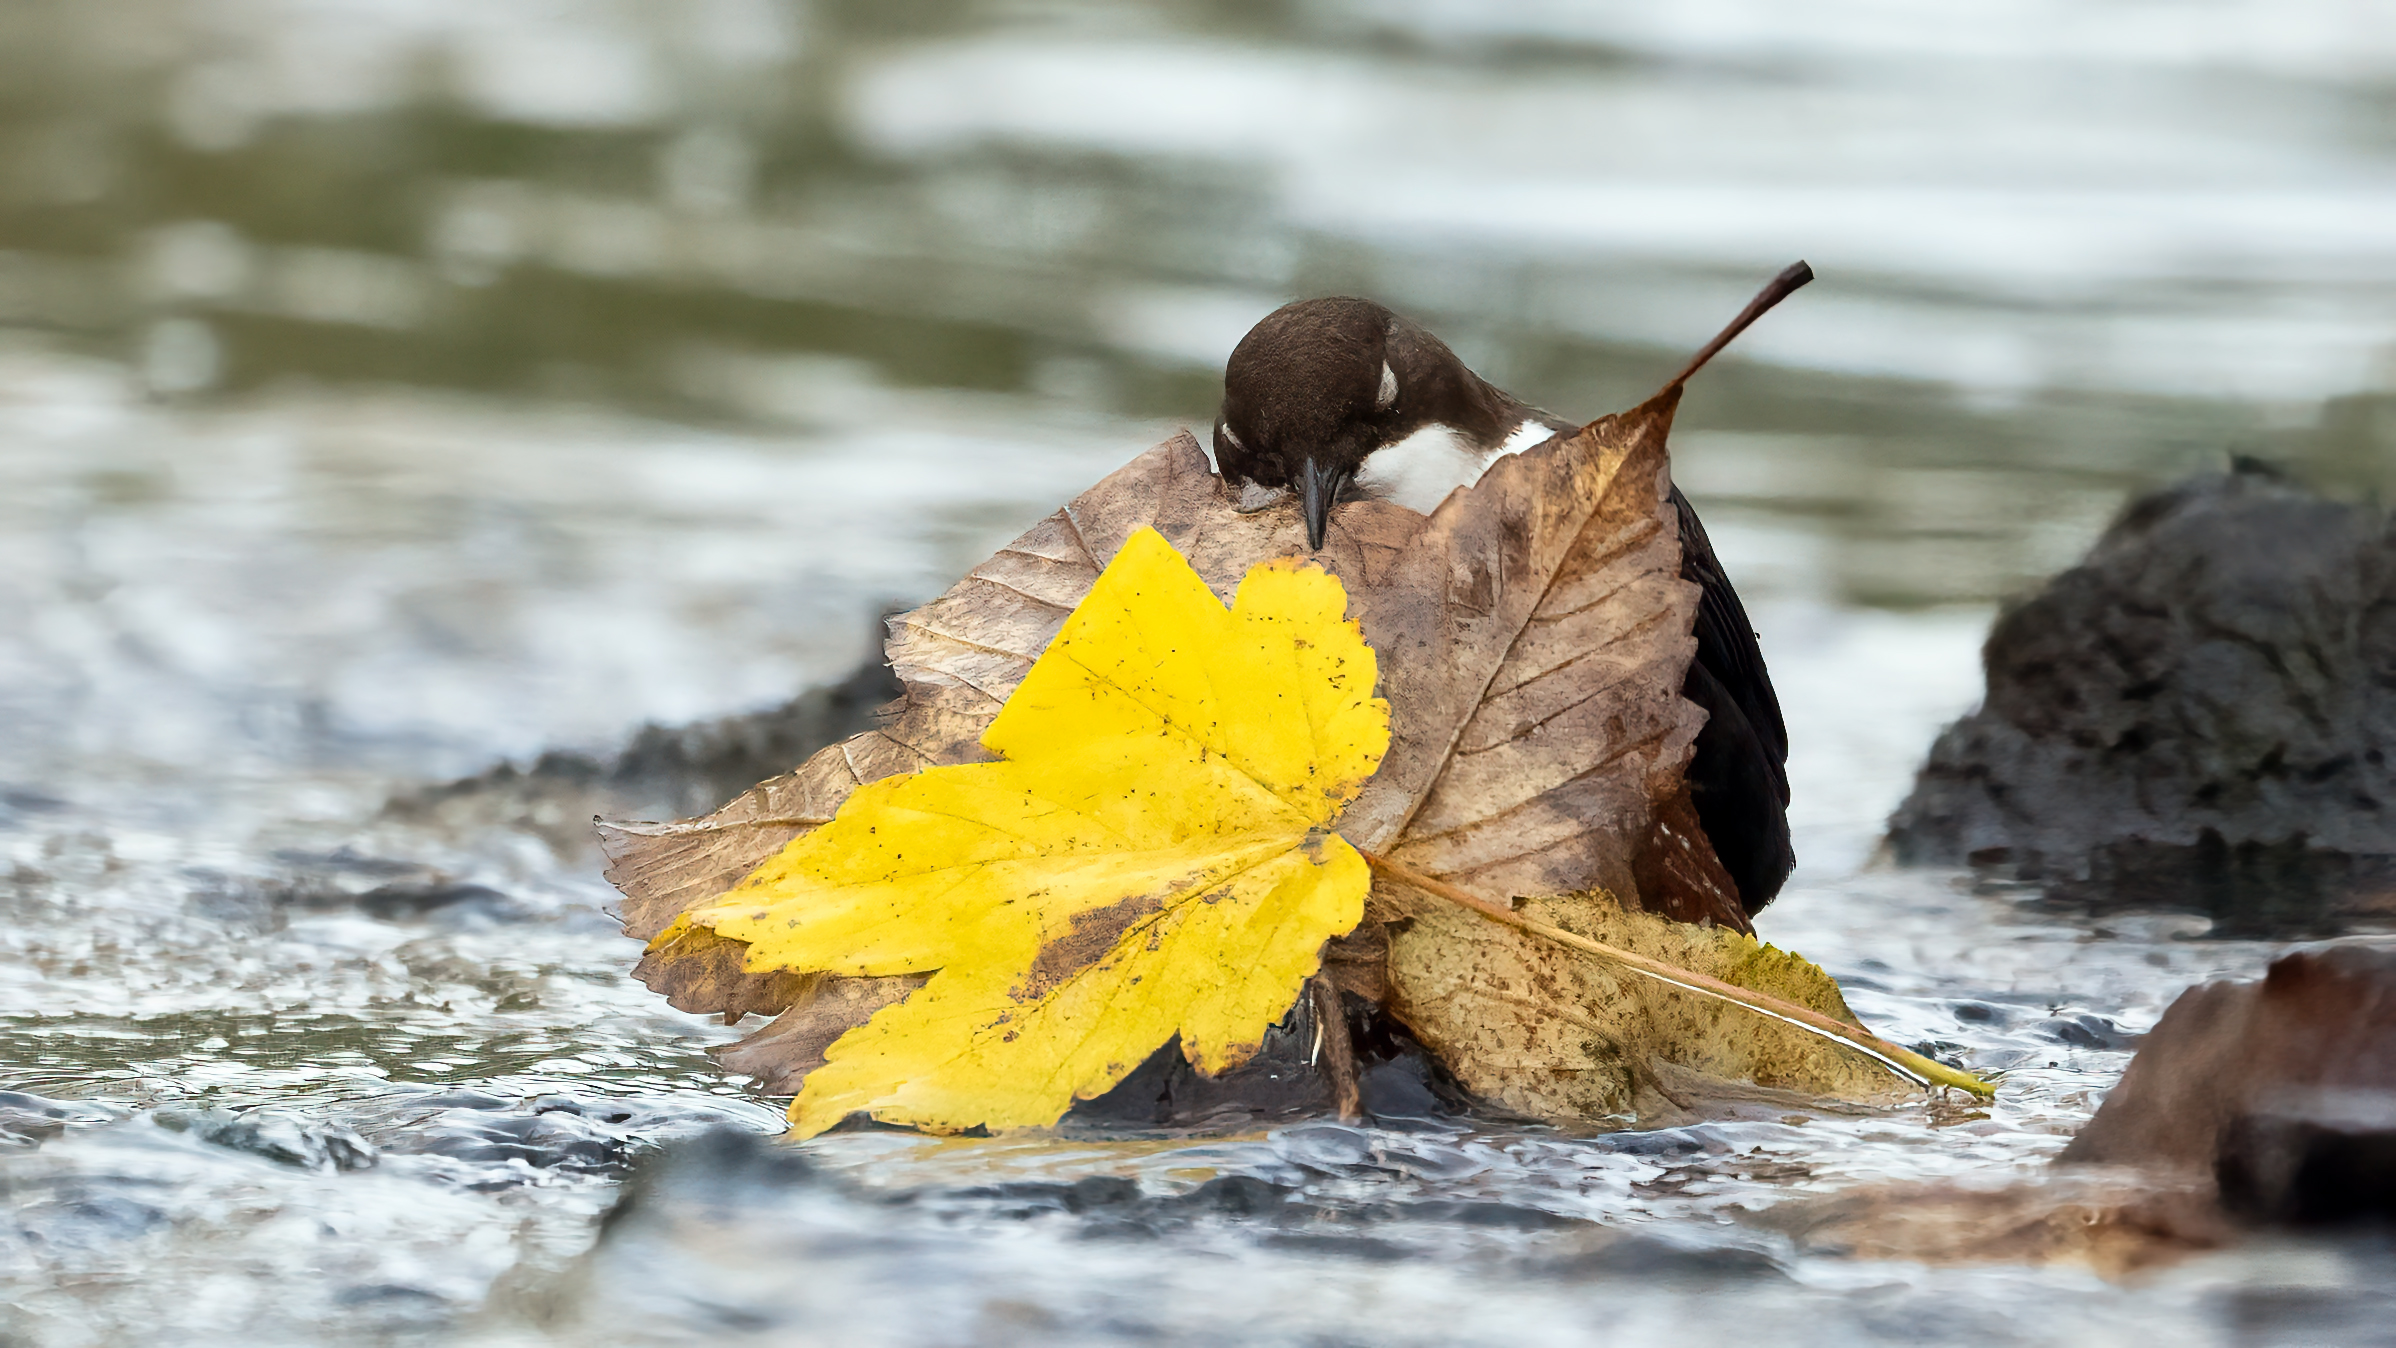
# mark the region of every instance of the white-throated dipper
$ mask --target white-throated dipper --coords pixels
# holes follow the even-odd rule
[[[1310,548],[1320,549],[1340,501],[1371,495],[1429,513],[1456,487],[1472,485],[1493,461],[1579,428],[1484,381],[1431,332],[1372,300],[1324,297],[1283,306],[1258,323],[1236,346],[1225,369],[1225,395],[1212,434],[1217,467],[1241,491],[1240,510],[1270,509],[1293,500],[1303,513]],[[1709,713],[1686,771],[1693,806],[1749,916],[1775,898],[1794,863],[1787,824],[1786,729],[1754,632],[1690,502],[1675,485],[1669,499],[1678,512],[1683,577],[1702,589],[1694,630],[1699,645],[1681,691]],[[1813,277],[1800,262],[1781,274],[1671,382],[1679,384],[1773,304]]]

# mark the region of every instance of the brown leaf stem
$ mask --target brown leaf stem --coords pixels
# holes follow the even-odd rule
[[[1889,1042],[1802,1005],[1743,988],[1697,972],[1603,943],[1519,914],[1504,903],[1478,895],[1360,847],[1357,851],[1379,875],[1466,908],[1491,920],[1598,957],[1642,975],[1689,992],[1725,1001],[1843,1044],[1873,1058],[1899,1076],[1925,1087],[1951,1087],[1985,1098],[1994,1096],[1995,1084]]]
[[[1331,1084],[1338,1118],[1352,1123],[1362,1117],[1359,1081],[1354,1049],[1341,992],[1329,977],[1320,973],[1308,979],[1306,986],[1316,1027],[1319,1067]]]
[[[1789,295],[1815,278],[1807,262],[1800,260],[1782,271],[1757,294],[1744,309],[1671,380],[1664,386],[1667,390],[1683,384],[1748,327]]]

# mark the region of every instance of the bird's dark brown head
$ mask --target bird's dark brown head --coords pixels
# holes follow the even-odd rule
[[[1278,309],[1257,324],[1236,346],[1225,369],[1225,397],[1212,434],[1217,465],[1227,479],[1294,492],[1304,512],[1310,548],[1320,549],[1333,507],[1351,488],[1367,457],[1432,422],[1442,422],[1474,435],[1502,435],[1496,394],[1432,334],[1372,300],[1336,297],[1296,302]]]

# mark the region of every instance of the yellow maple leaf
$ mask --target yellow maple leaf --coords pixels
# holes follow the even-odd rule
[[[795,1131],[812,1136],[854,1111],[937,1130],[1050,1125],[1077,1099],[1100,1095],[1175,1035],[1192,1064],[1214,1074],[1244,1063],[1316,968],[1322,941],[1356,926],[1370,882],[1367,865],[1330,825],[1377,767],[1389,744],[1389,707],[1373,694],[1378,668],[1335,577],[1290,558],[1253,567],[1227,610],[1161,534],[1142,528],[1126,542],[981,739],[1002,762],[933,768],[858,788],[828,825],[795,840],[718,900],[694,909],[656,939],[668,943],[693,924],[749,944],[747,969],[880,976],[933,972],[925,986],[835,1041],[790,1108]]]

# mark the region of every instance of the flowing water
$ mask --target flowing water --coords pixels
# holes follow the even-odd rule
[[[2209,939],[2199,918],[2059,915],[1953,875],[1876,869],[1876,831],[1937,726],[1977,696],[1976,645],[1995,604],[2072,559],[2129,490],[2254,453],[2346,493],[2386,489],[2396,428],[2396,23],[2337,0],[2152,4],[1769,5],[1163,0],[1156,4],[242,0],[19,0],[0,13],[0,1092],[0,1343],[1192,1342],[1335,1343],[2357,1341],[2384,1321],[2389,1252],[2371,1240],[2267,1240],[2117,1286],[2077,1267],[1929,1266],[1808,1247],[1755,1214],[1889,1179],[1996,1184],[2040,1172],[2180,988],[2261,968],[2274,946]],[[741,1031],[675,1012],[632,981],[589,841],[537,797],[427,788],[555,749],[605,758],[637,729],[766,707],[854,665],[881,606],[927,598],[1026,524],[1175,426],[1204,420],[1230,342],[1282,297],[1364,290],[1415,312],[1500,383],[1586,416],[1640,398],[1779,264],[1802,254],[1824,275],[1692,389],[1675,462],[1752,605],[1790,715],[1800,872],[1761,932],[1824,963],[1882,1033],[2010,1073],[1994,1106],[1771,1118],[1593,1139],[1505,1128],[1304,1126],[1221,1139],[827,1137],[789,1154],[722,1141],[775,1130],[780,1108],[705,1056]],[[635,1206],[600,1231],[635,1158],[704,1134]]]

